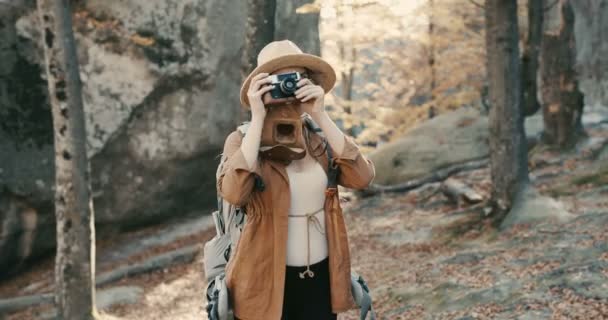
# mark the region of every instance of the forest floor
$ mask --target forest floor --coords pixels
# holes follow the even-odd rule
[[[361,198],[345,191],[343,206],[349,234],[353,269],[363,276],[371,288],[378,319],[608,319],[608,131],[607,127],[589,129],[590,138],[575,151],[564,154],[549,150],[536,149],[530,159],[532,184],[541,194],[557,199],[570,214],[567,221],[559,222],[549,219],[533,224],[523,224],[501,231],[484,221],[484,203],[474,205],[453,203],[438,191],[439,184],[431,184],[407,193],[387,193]],[[107,320],[204,319],[204,279],[202,271],[202,259],[200,251],[188,262],[175,264],[152,272],[130,277],[105,285],[100,290],[120,286],[139,289],[132,304],[120,304],[101,310],[101,318]],[[52,258],[15,279],[0,285],[0,297],[49,292],[52,286]],[[204,231],[150,248],[124,259],[100,264],[102,269],[111,269],[123,264],[134,263],[152,255],[194,245],[202,250],[202,244],[215,233],[207,224]],[[464,182],[487,198],[490,185],[489,168],[458,173],[453,177]],[[127,244],[132,240],[158,233],[160,228],[149,228],[99,244],[99,254],[108,256],[118,243]],[[45,318],[49,307],[37,307],[0,318],[9,320]],[[341,320],[358,320],[358,313],[354,310],[339,316]]]

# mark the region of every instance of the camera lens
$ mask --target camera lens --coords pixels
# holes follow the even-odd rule
[[[296,90],[297,88],[297,84],[295,79],[293,78],[288,78],[280,82],[280,88],[283,93],[288,95],[292,95]]]

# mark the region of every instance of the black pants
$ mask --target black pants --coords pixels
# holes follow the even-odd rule
[[[337,320],[337,315],[331,312],[331,306],[329,272],[329,257],[315,264],[309,266],[314,273],[314,277],[305,276],[304,279],[300,278],[300,273],[306,270],[306,266],[300,267],[286,266],[286,273],[282,320]]]

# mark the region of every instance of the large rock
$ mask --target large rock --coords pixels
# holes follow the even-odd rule
[[[376,166],[376,176],[374,183],[384,185],[391,185],[417,178],[430,174],[434,171],[449,166],[485,157],[489,155],[488,139],[489,135],[487,117],[479,114],[476,110],[465,107],[449,113],[444,114],[430,120],[411,130],[399,139],[390,143],[383,145],[371,154],[370,158]],[[605,122],[608,118],[608,108],[597,106],[587,106],[584,110],[582,121],[585,127],[597,126]],[[542,114],[537,114],[525,119],[525,132],[530,141],[542,134],[543,126]]]
[[[148,223],[211,207],[215,204],[215,170],[225,137],[238,123],[240,77],[239,64],[245,29],[246,5],[244,1],[198,0],[92,0],[81,3],[75,11],[74,19],[86,115],[88,155],[91,162],[94,205],[99,233],[144,223]],[[48,250],[54,243],[53,187],[54,177],[52,120],[47,100],[36,14],[30,0],[29,7],[8,10],[0,3],[0,274],[6,275],[7,266],[15,267],[18,261]]]
[[[444,167],[485,157],[489,155],[488,138],[488,123],[487,118],[480,115],[476,110],[469,108],[462,108],[456,111],[439,116],[407,132],[405,136],[393,142],[384,145],[369,156],[376,166],[376,175],[374,183],[384,185],[390,185],[395,184],[426,175]]]

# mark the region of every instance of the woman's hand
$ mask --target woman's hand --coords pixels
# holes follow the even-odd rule
[[[313,116],[313,113],[320,113],[325,111],[324,98],[325,92],[321,86],[314,84],[310,79],[306,78],[298,81],[297,85],[299,89],[295,91],[295,97],[302,102],[303,110],[309,114]]]
[[[247,93],[252,114],[252,119],[254,118],[262,120],[265,118],[267,112],[262,99],[263,95],[273,89],[275,85],[266,85],[272,82],[268,73],[260,73],[252,78],[250,84],[249,89]]]

